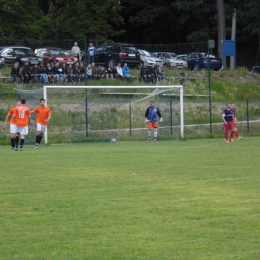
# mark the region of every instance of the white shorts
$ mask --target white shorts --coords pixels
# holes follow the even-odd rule
[[[21,135],[28,135],[28,126],[23,126],[25,127],[17,127],[16,132],[20,134]]]
[[[10,133],[12,134],[16,134],[17,132],[17,128],[15,124],[10,124]]]
[[[43,133],[45,132],[47,125],[43,125],[39,123],[37,123],[37,132],[39,132],[39,131]]]

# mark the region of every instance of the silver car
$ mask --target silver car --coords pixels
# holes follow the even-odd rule
[[[176,54],[175,53],[165,52],[156,52],[158,53],[154,53],[157,57],[161,57],[164,63],[164,66],[171,68],[177,68],[184,69],[188,68],[188,65],[186,61],[182,60],[176,58]]]
[[[159,58],[158,58],[153,54],[148,51],[144,50],[142,50],[138,49],[138,50],[140,54],[141,67],[144,63],[147,63],[148,66],[154,65],[156,66],[163,65],[163,60]]]

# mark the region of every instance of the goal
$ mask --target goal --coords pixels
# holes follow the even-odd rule
[[[46,132],[44,138],[46,144],[62,143],[107,142],[114,138],[118,141],[143,140],[147,140],[147,128],[144,115],[150,101],[154,101],[161,113],[163,120],[158,127],[158,140],[166,140],[184,138],[183,94],[183,85],[135,86],[104,86],[46,85],[42,89],[19,93],[21,97],[27,98],[27,102],[28,106],[39,104],[39,98],[42,97],[46,100],[46,104],[52,111],[52,117],[50,121]],[[35,131],[33,128],[30,132]]]

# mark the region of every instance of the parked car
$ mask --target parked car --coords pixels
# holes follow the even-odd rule
[[[179,60],[186,60],[187,58],[187,54],[179,54],[181,55],[177,55],[175,58]]]
[[[82,57],[85,57],[85,52],[81,51],[80,52],[80,60],[82,60]],[[65,52],[69,54],[70,55],[76,56],[71,52],[73,51],[70,50],[65,50]]]
[[[176,60],[176,55],[175,53],[165,52],[155,52],[157,53],[153,53],[158,57],[162,57],[163,63],[164,61],[164,66],[171,68],[175,68],[184,69],[188,67],[187,62],[183,60],[177,59]]]
[[[5,58],[2,58],[1,56],[0,61],[0,66],[4,66],[5,64]]]
[[[216,70],[220,70],[222,67],[222,59],[217,57],[216,56],[212,54],[208,54],[204,52],[196,52],[188,54],[186,60],[188,64],[188,67],[192,70],[199,70],[204,68],[208,68]]]
[[[156,66],[163,65],[163,60],[159,58],[158,58],[153,54],[145,50],[138,49],[138,50],[140,54],[140,59],[141,63],[140,66],[141,66],[145,63],[147,63],[148,66],[154,65]]]
[[[64,50],[60,48],[55,48],[50,47],[46,48],[42,48],[37,52],[37,56],[42,58],[44,63],[46,64],[49,62],[51,65],[52,68],[57,62],[62,63],[69,64],[73,64],[79,61],[78,60],[78,59],[72,55],[70,55]]]
[[[38,64],[43,61],[43,59],[34,55],[33,51],[28,47],[18,46],[8,46],[4,47],[0,47],[0,59],[3,58],[5,59],[5,65],[7,65],[11,66],[15,63],[17,62],[21,66],[23,66],[26,61],[27,63],[28,61],[29,65],[33,65]]]
[[[127,63],[129,67],[137,67],[140,63],[140,54],[135,46],[131,44],[111,43],[105,43],[97,47],[97,52],[95,56],[95,64],[98,65],[108,67],[114,66],[120,63],[122,64]],[[84,63],[85,58],[83,55],[82,60]],[[86,60],[88,60],[87,58],[86,56]]]
[[[251,70],[251,72],[256,73],[260,73],[260,66],[253,66]]]

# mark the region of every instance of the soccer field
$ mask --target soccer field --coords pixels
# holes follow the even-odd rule
[[[225,143],[223,139],[176,141],[149,143],[143,142],[101,143],[93,144],[41,146],[39,150],[35,150],[33,146],[25,146],[23,152],[13,152],[9,146],[0,146],[1,160],[0,205],[0,259],[39,260],[72,260],[76,259],[111,260],[163,259],[194,260],[213,260],[233,259],[237,260],[260,259],[260,169],[260,137],[249,137],[234,143]]]

